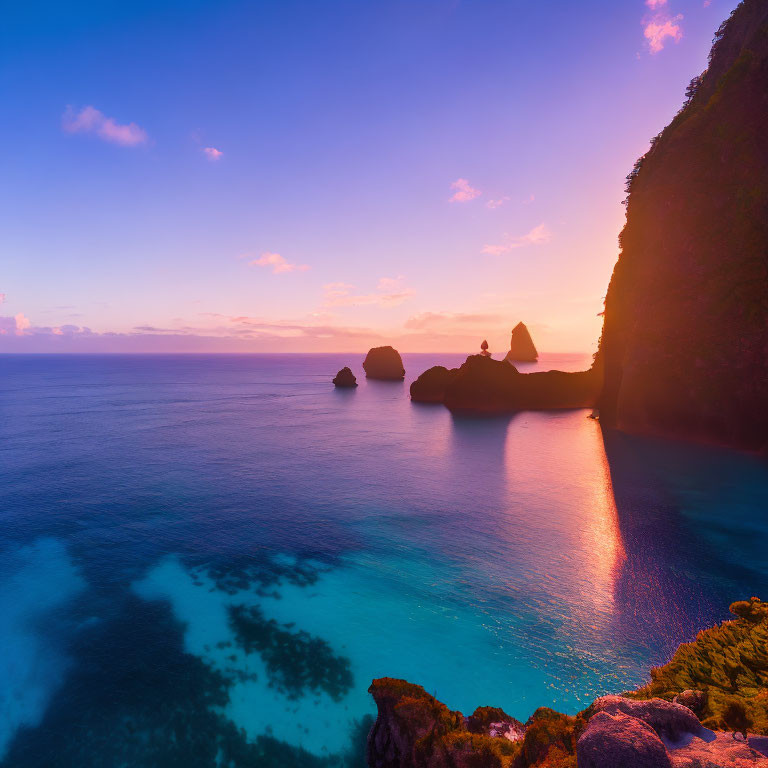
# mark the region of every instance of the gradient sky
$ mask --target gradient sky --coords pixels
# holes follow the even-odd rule
[[[526,321],[541,351],[594,351],[601,324],[598,314],[617,253],[625,175],[682,104],[686,83],[704,69],[713,33],[737,0],[353,0],[132,0],[27,0],[4,5],[0,39],[0,297],[0,351],[360,351],[391,341],[402,351],[471,351],[486,337],[496,353],[507,347],[511,327]]]

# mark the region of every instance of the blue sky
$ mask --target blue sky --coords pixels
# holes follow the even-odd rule
[[[211,2],[200,0],[137,2],[27,2],[5,8],[0,40],[0,86],[4,107],[0,130],[0,295],[0,351],[354,351],[388,340],[409,351],[473,349],[484,336],[500,352],[513,325],[524,319],[543,351],[592,351],[599,334],[601,303],[617,253],[625,175],[681,105],[687,81],[704,69],[713,32],[736,4],[733,0],[661,0],[609,2],[482,0]]]

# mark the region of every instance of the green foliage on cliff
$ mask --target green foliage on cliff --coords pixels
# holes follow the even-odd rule
[[[521,755],[515,768],[527,768],[535,766],[550,768],[576,768],[576,743],[586,723],[582,716],[570,717],[543,706],[535,712],[528,722]]]
[[[644,699],[657,697],[671,700],[677,694],[687,690],[701,690],[707,694],[701,718],[704,725],[717,730],[742,730],[747,727],[753,733],[768,734],[768,603],[753,598],[731,604],[730,610],[737,618],[699,633],[695,641],[680,646],[669,663],[651,671],[651,682],[630,696]]]

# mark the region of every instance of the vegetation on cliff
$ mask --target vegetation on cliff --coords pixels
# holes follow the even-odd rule
[[[753,598],[731,604],[730,610],[737,618],[699,633],[695,641],[680,646],[668,664],[651,670],[651,683],[629,695],[635,698],[661,698],[669,700],[687,690],[703,691],[699,715],[704,725],[715,730],[741,730],[745,728],[754,733],[768,734],[768,604]]]
[[[590,726],[592,741],[605,738],[606,751],[619,745],[630,749],[636,734],[629,734],[624,744],[621,726],[608,738],[594,719],[601,711],[633,721],[640,719],[652,729],[644,728],[653,739],[664,738],[668,743],[679,741],[684,731],[700,737],[669,757],[669,765],[695,765],[702,756],[720,766],[763,766],[764,758],[742,741],[735,743],[729,733],[707,737],[701,726],[717,731],[768,734],[768,604],[754,598],[732,604],[730,610],[737,618],[701,632],[693,642],[682,644],[667,665],[651,670],[651,683],[634,692],[600,698],[584,711],[572,717],[540,707],[512,739],[503,736],[498,722],[518,723],[498,708],[481,707],[467,718],[445,706],[418,685],[389,678],[375,680],[369,689],[378,707],[378,717],[368,739],[368,763],[371,768],[576,768],[579,740]]]

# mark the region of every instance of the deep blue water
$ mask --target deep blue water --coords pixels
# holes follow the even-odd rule
[[[406,677],[465,713],[480,705],[497,705],[523,720],[540,704],[575,712],[600,693],[633,687],[695,631],[726,617],[730,601],[768,593],[768,472],[764,460],[735,452],[607,434],[583,411],[519,414],[512,417],[471,419],[408,401],[407,383],[426,366],[461,362],[458,356],[406,355],[406,384],[364,381],[358,355],[279,356],[0,356],[0,760],[3,768],[116,766],[360,766],[362,742],[374,711],[366,690],[373,676]],[[329,380],[346,363],[354,368],[361,385],[356,391],[335,391]],[[578,369],[587,363],[578,356],[551,356],[538,366]]]

